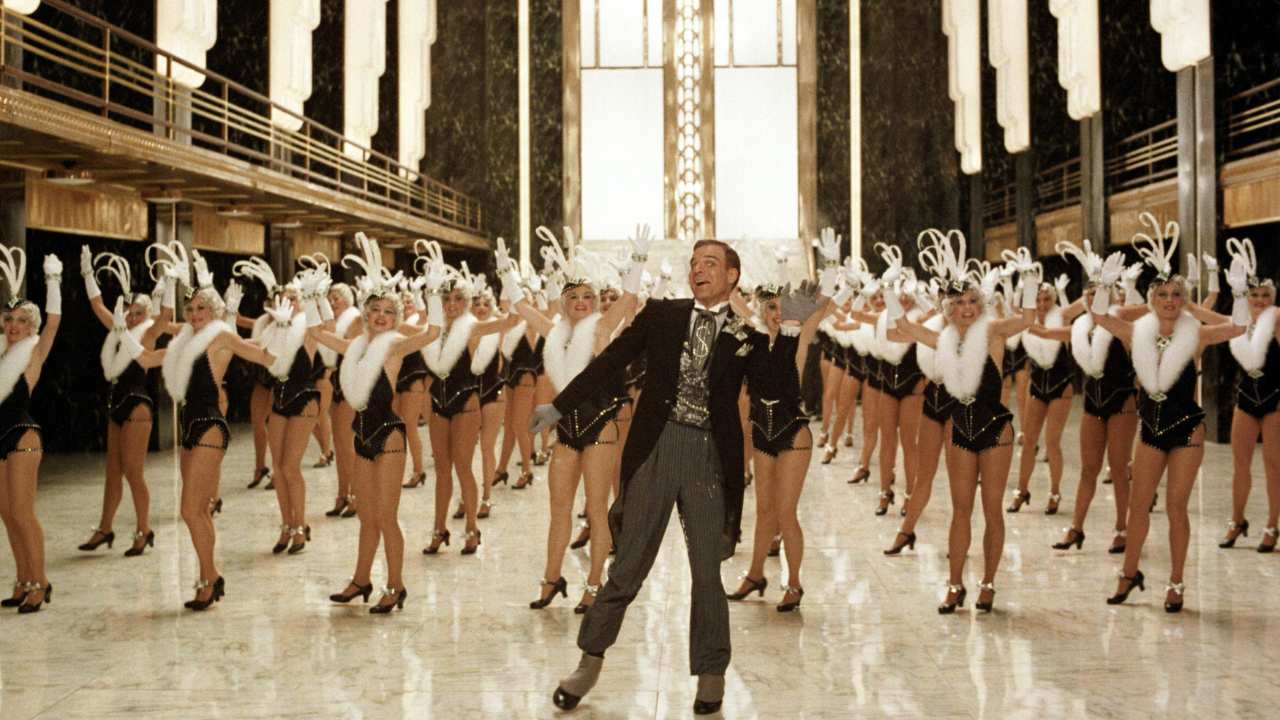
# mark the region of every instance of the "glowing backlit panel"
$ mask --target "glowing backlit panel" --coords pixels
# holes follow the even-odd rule
[[[1,4],[11,9],[20,14],[28,15],[35,11],[40,6],[40,0],[4,0]]]
[[[297,115],[272,108],[272,122],[280,127],[295,131],[301,129],[303,105],[312,93],[312,33],[320,22],[320,0],[271,0],[269,9],[270,95],[273,102]]]
[[[1030,142],[1029,72],[1027,25],[1027,0],[988,0],[988,19],[989,59],[996,72],[997,120],[1005,131],[1004,142],[1007,152],[1016,153],[1029,148]]]
[[[582,235],[585,240],[618,240],[632,235],[636,223],[647,223],[659,234],[664,226],[663,157],[663,74],[661,70],[608,69],[591,69],[582,71],[582,128],[581,143],[582,193]]]
[[[1077,120],[1092,116],[1101,110],[1100,55],[1097,0],[1049,0],[1050,11],[1058,20],[1058,38],[1059,82],[1068,94],[1068,115]]]
[[[1174,72],[1192,66],[1211,55],[1210,32],[1210,0],[1150,0],[1151,25],[1161,34],[1161,49],[1162,63],[1169,71]]]
[[[156,0],[156,43],[158,47],[196,67],[204,67],[208,50],[215,44],[217,37],[217,0]],[[198,88],[205,81],[205,75],[192,67],[179,63],[174,63],[170,71],[168,57],[156,56],[156,70],[163,77],[171,72],[174,82],[189,88]]]
[[[716,235],[722,238],[796,238],[799,232],[799,209],[797,84],[795,68],[719,68],[715,75]]]
[[[961,156],[961,170],[967,174],[976,174],[982,169],[981,141],[980,52],[980,15],[979,0],[942,0],[942,26],[948,40],[949,95],[955,105],[955,145]]]
[[[425,111],[430,106],[431,78],[431,47],[436,37],[436,0],[399,0],[398,13],[398,80],[399,164],[415,169],[425,154]]]
[[[372,137],[378,130],[379,79],[385,71],[386,39],[386,0],[346,0],[344,14],[344,134],[350,142],[344,146],[344,152],[354,159],[365,159],[362,147],[368,147]]]

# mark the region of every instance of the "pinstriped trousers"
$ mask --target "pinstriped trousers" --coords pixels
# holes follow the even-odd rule
[[[579,649],[600,656],[616,641],[626,609],[638,593],[655,560],[675,505],[679,510],[693,581],[690,626],[690,673],[723,675],[730,661],[729,612],[720,574],[720,547],[724,522],[724,507],[720,463],[710,431],[668,421],[653,451],[627,484],[620,502],[623,516],[620,534],[614,538],[618,553],[609,570],[607,582],[584,617],[578,637]]]

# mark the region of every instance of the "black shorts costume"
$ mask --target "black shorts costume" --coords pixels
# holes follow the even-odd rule
[[[607,424],[614,422],[625,400],[629,400],[620,377],[618,382],[610,388],[587,400],[560,418],[556,425],[557,441],[579,452],[592,445],[601,444],[599,438]]]
[[[1268,347],[1262,368],[1251,372],[1241,369],[1236,391],[1236,406],[1242,411],[1260,421],[1268,415],[1275,412],[1280,404],[1280,344],[1273,338]]]
[[[505,381],[508,387],[518,387],[525,376],[535,379],[544,372],[543,359],[544,338],[538,337],[535,346],[530,346],[526,336],[522,335],[513,352],[511,358],[505,362]]]
[[[967,401],[957,398],[952,408],[952,443],[959,448],[975,454],[999,446],[1004,431],[1014,416],[1000,401],[1003,379],[989,354],[984,362],[983,373],[975,397]]]
[[[29,388],[24,374],[19,377],[9,395],[0,404],[0,460],[7,459],[9,455],[18,450],[17,445],[27,430],[33,430],[42,438],[41,428],[34,420],[29,412],[30,400]]]
[[[340,354],[336,356],[335,363],[329,377],[332,389],[332,393],[331,406],[335,406],[338,404],[345,402],[345,396],[343,395],[340,378],[340,370],[344,356]]]
[[[1019,337],[1018,342],[1012,347],[1007,346],[1002,361],[1002,377],[1011,377],[1018,372],[1024,369],[1028,361],[1027,352]]]
[[[142,405],[146,405],[154,416],[154,403],[146,388],[146,371],[134,360],[126,368],[111,384],[108,402],[108,419],[118,427],[128,422],[135,409]]]
[[[496,402],[501,399],[501,392],[505,384],[500,372],[500,353],[495,351],[487,367],[477,376],[479,397],[481,406]]]
[[[417,381],[426,379],[430,374],[423,356],[420,352],[411,352],[404,356],[396,378],[395,389],[398,394],[411,390],[411,386]]]
[[[1101,375],[1097,377],[1085,374],[1083,383],[1084,405],[1084,412],[1100,419],[1105,422],[1115,415],[1123,413],[1125,404],[1136,393],[1134,368],[1130,357],[1120,340],[1114,337],[1109,344]]]
[[[1138,413],[1141,421],[1140,438],[1143,443],[1162,452],[1167,453],[1178,448],[1191,446],[1191,436],[1202,423],[1205,413],[1195,400],[1195,389],[1198,373],[1194,362],[1189,360],[1171,388],[1165,393],[1148,393],[1145,388],[1140,388],[1138,395]]]
[[[916,355],[916,348],[914,343],[896,364],[886,359],[881,359],[879,366],[879,388],[882,392],[895,398],[901,400],[913,394],[919,381],[923,376]]]
[[[441,417],[448,419],[464,411],[471,396],[479,391],[480,378],[471,371],[471,352],[468,348],[461,353],[450,372],[443,377],[430,373],[433,380],[429,389],[433,412]]]
[[[283,380],[278,379],[272,390],[272,413],[288,418],[299,417],[312,401],[319,401],[320,393],[316,386],[316,381],[323,376],[325,369],[323,363],[315,362],[305,349],[300,346],[290,367],[288,376]]]
[[[1030,369],[1029,376],[1030,380],[1029,387],[1031,397],[1046,403],[1063,397],[1072,380],[1074,372],[1074,362],[1070,355],[1070,350],[1066,344],[1060,344],[1051,367],[1043,368],[1028,355],[1026,361]]]
[[[867,386],[874,390],[878,391],[882,390],[881,371],[882,360],[869,353],[864,356],[865,382]]]
[[[392,433],[399,432],[403,439],[406,434],[405,422],[392,410],[394,394],[385,370],[380,370],[378,379],[371,392],[365,409],[357,412],[352,423],[352,429],[354,433],[354,449],[359,457],[372,461],[386,452],[385,448],[386,440]]]
[[[808,448],[795,446],[795,440],[799,432],[807,426],[808,420],[801,411],[800,379],[795,365],[800,337],[779,333],[769,347],[765,360],[755,365],[748,373],[749,417],[752,428],[752,440],[754,449],[774,457],[785,451]]]
[[[201,353],[192,366],[191,375],[180,412],[181,446],[188,451],[198,447],[207,447],[226,450],[230,440],[229,426],[222,412],[219,402],[219,389],[214,381],[207,353]],[[217,445],[204,444],[200,442],[206,431],[212,427],[217,427],[221,432],[221,442]]]
[[[924,390],[923,413],[924,417],[943,425],[951,419],[952,410],[956,400],[946,389],[944,384],[930,380],[926,385]]]

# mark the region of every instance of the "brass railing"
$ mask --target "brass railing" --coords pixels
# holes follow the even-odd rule
[[[1227,104],[1225,152],[1228,159],[1237,159],[1266,152],[1280,148],[1280,77],[1229,98]]]
[[[1107,191],[1112,193],[1147,185],[1176,176],[1178,167],[1177,120],[1172,119],[1125,138],[1108,148],[1105,170]]]
[[[1056,210],[1080,202],[1081,198],[1081,161],[1078,156],[1040,171],[1037,177],[1037,198],[1036,209],[1041,212]]]
[[[445,225],[479,233],[482,229],[482,209],[474,199],[368,148],[351,143],[338,132],[273,103],[269,98],[211,71],[193,65],[161,49],[150,42],[58,0],[44,0],[57,14],[48,24],[0,6],[0,83],[20,83],[23,89],[116,122],[155,133],[170,140],[213,151],[377,205]],[[174,63],[197,71],[206,77],[201,87],[192,91],[172,81]],[[272,112],[291,116],[302,124],[298,131],[282,129],[271,122]],[[11,64],[10,48],[20,50],[21,64]],[[54,24],[75,28],[70,33]]]
[[[987,191],[983,212],[983,223],[987,228],[1013,221],[1016,217],[1016,184],[1009,182]]]

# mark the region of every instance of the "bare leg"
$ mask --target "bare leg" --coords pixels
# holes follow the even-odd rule
[[[590,546],[590,566],[587,585],[602,587],[604,566],[612,545],[612,539],[607,518],[609,498],[618,462],[619,447],[619,431],[615,423],[603,429],[597,444],[585,448],[580,457],[584,481],[586,500],[587,520],[591,529]],[[582,604],[589,606],[594,603],[594,595],[588,592],[583,595]]]
[[[1245,520],[1245,511],[1252,484],[1251,465],[1261,425],[1255,418],[1237,407],[1233,412],[1230,441],[1233,461],[1232,490],[1232,522],[1238,528]],[[1227,539],[1233,540],[1239,529],[1229,529]]]
[[[788,574],[786,585],[797,590],[802,588],[800,572],[804,551],[804,538],[797,511],[798,502],[803,489],[812,450],[806,448],[785,451],[779,455],[775,468],[774,503],[776,520],[782,539]],[[812,446],[812,439],[805,437],[810,433],[806,427],[797,437],[796,446]],[[783,602],[799,600],[795,597],[785,597]]]
[[[316,399],[307,404],[299,416],[288,418],[285,429],[283,447],[285,477],[289,486],[288,495],[291,515],[288,521],[295,529],[306,527],[305,480],[301,470],[301,464],[313,430],[318,418],[319,403]],[[279,416],[272,415],[273,421]],[[277,479],[277,487],[281,483]]]
[[[446,531],[446,520],[452,495],[452,476],[454,463],[451,458],[451,428],[449,420],[434,413],[428,418],[428,427],[434,463],[435,484],[434,531],[438,534]]]
[[[418,428],[418,424],[423,415],[426,404],[425,384],[420,380],[415,382],[405,391],[397,394],[393,404],[393,410],[405,423],[408,447],[412,466],[413,477],[420,476],[424,466],[422,441]],[[439,456],[435,456],[437,467],[440,461]]]
[[[122,428],[109,420],[107,430],[107,442],[106,467],[102,510],[98,526],[98,533],[103,535],[112,531],[114,518],[122,498],[123,491]],[[96,532],[89,542],[101,539]]]
[[[891,501],[892,488],[895,480],[895,469],[898,444],[899,399],[888,393],[881,393],[878,401],[879,415],[879,433],[880,437],[879,452],[880,485],[881,489],[881,508],[876,513],[881,515]]]
[[[16,570],[16,579],[19,586],[25,583],[34,581],[34,573],[28,562],[29,553],[23,542],[23,538],[12,510],[13,501],[16,494],[13,490],[15,484],[8,481],[7,461],[0,459],[0,519],[3,523],[15,562]],[[16,587],[13,598],[21,598],[24,591]]]
[[[1006,427],[1001,444],[986,450],[978,455],[978,468],[982,479],[981,488],[985,526],[983,541],[984,560],[983,583],[992,584],[1000,563],[1004,545],[1005,531],[1001,501],[1007,486],[1012,457],[1013,432],[1011,427]],[[990,598],[980,594],[979,601],[989,602]]]
[[[450,449],[449,454],[460,484],[462,500],[466,519],[466,529],[468,533],[477,531],[478,489],[473,469],[474,456],[479,437],[482,416],[479,410],[479,397],[473,394],[468,401],[464,410],[448,420]]]
[[[826,443],[832,447],[836,446],[839,439],[852,423],[856,409],[856,399],[861,383],[857,378],[844,372],[838,367],[833,366],[833,375],[832,384],[838,388],[835,400],[836,409],[835,422]],[[868,412],[864,395],[864,426],[867,422]]]
[[[836,399],[839,394],[840,384],[843,375],[834,364],[824,357],[820,362],[821,377],[823,382],[822,405],[821,413],[822,421],[821,432],[825,439],[829,437],[834,419],[834,409],[836,405]]]
[[[1127,529],[1128,534],[1123,569],[1124,576],[1132,578],[1138,570],[1142,549],[1150,527],[1150,508],[1168,460],[1167,455],[1144,443],[1138,443],[1133,468],[1131,483],[1131,491]],[[1119,582],[1117,592],[1123,591],[1129,584],[1123,577]]]
[[[276,545],[287,544],[291,536],[293,509],[291,493],[292,488],[287,471],[287,459],[285,455],[285,437],[288,418],[271,413],[267,422],[268,439],[273,465],[274,487],[277,498],[281,521],[280,535]]]
[[[267,426],[272,400],[271,390],[255,382],[252,389],[250,399],[250,419],[253,435],[255,466],[255,480],[257,477],[256,473],[267,467],[266,455],[268,448],[268,435]]]
[[[1072,390],[1068,389],[1061,398],[1053,400],[1049,405],[1047,413],[1045,435],[1051,485],[1050,491],[1052,496],[1060,496],[1064,462],[1061,441],[1063,432],[1071,407]]]
[[[43,529],[36,512],[38,471],[43,454],[41,439],[38,433],[28,429],[19,440],[17,447],[3,463],[3,482],[8,494],[9,512],[14,529],[21,539],[18,544],[25,556],[19,566],[26,568],[26,581],[38,583],[43,588],[28,594],[26,604],[37,605],[44,599],[44,590],[48,585],[48,579],[45,573],[45,553]]]
[[[971,520],[977,487],[979,459],[978,455],[948,443],[946,447],[948,472],[953,511],[949,535],[949,585],[963,586],[963,573],[971,538]]]
[[[319,411],[316,424],[313,433],[320,447],[323,458],[327,459],[333,451],[333,441],[330,411],[332,402],[333,388],[327,372],[325,376],[316,382],[316,386],[320,393]]]
[[[497,474],[496,469],[496,447],[498,434],[501,429],[503,419],[506,413],[506,402],[501,400],[483,405],[481,409],[481,432],[479,449],[480,453],[482,471],[481,478],[483,500],[488,501],[490,497],[492,484]]]
[[[1037,444],[1048,413],[1048,405],[1039,399],[1031,398],[1025,405],[1026,409],[1022,424],[1023,440],[1019,455],[1019,472],[1018,489],[1022,498],[1028,494],[1030,481],[1035,468]],[[1021,506],[1021,501],[1014,500],[1016,505]]]
[[[355,413],[352,407],[344,401],[332,405],[330,413],[338,484],[337,495],[339,500],[346,499],[350,507],[354,505],[351,496],[359,497],[359,490],[354,487],[353,483],[356,472],[366,473],[370,470],[362,466],[357,470],[358,457],[354,450],[354,432],[352,428]]]
[[[1107,422],[1107,454],[1116,506],[1116,528],[1117,534],[1126,530],[1131,490],[1130,473],[1129,469],[1134,450],[1134,441],[1137,430],[1136,398],[1131,396],[1126,403],[1122,413],[1112,416]]]
[[[918,447],[918,434],[922,418],[923,402],[923,381],[915,393],[899,401],[899,416],[898,420],[900,441],[903,453],[906,497],[911,497],[915,490],[919,462]]]
[[[533,451],[533,436],[528,430],[528,423],[533,407],[533,394],[534,390],[533,379],[526,375],[517,387],[509,389],[506,418],[503,427],[503,447],[498,466],[504,470],[508,467],[512,450],[518,442],[520,454],[519,460],[522,475],[531,472],[531,459]]]
[[[746,579],[758,581],[764,579],[764,566],[769,548],[779,529],[776,507],[777,458],[756,450],[755,464],[757,474],[755,486],[756,508],[756,521],[754,530],[751,561],[743,585],[747,585]],[[738,588],[740,592],[745,588]]]
[[[578,479],[581,473],[579,453],[565,445],[558,445],[554,450],[547,475],[549,491],[549,518],[546,567],[543,578],[551,585],[563,576],[562,565],[571,534],[573,503],[577,490]]]
[[[149,490],[144,475],[145,462],[152,424],[150,409],[143,404],[134,410],[129,421],[122,426],[120,436],[120,447],[124,476],[129,485],[136,516],[136,531],[145,541],[145,537],[150,531],[149,519],[150,499]],[[135,540],[133,547],[140,547],[139,540]]]
[[[862,395],[863,423],[863,445],[858,467],[865,470],[869,470],[871,457],[876,447],[876,440],[879,430],[879,408],[881,393],[867,384],[863,389]]]
[[[913,534],[918,521],[931,499],[933,482],[940,462],[947,426],[922,416],[917,435],[917,449],[918,465],[916,478],[910,500],[907,504],[907,512],[899,531],[899,538],[895,538],[895,544],[900,541],[904,542],[907,535]]]
[[[1203,442],[1204,428],[1202,427],[1192,435],[1191,446],[1170,451],[1167,471],[1168,479],[1166,498],[1166,509],[1168,517],[1171,566],[1170,583],[1182,583],[1191,531],[1188,509],[1189,499],[1203,459],[1204,451]],[[1171,601],[1180,602],[1181,597],[1169,597]]]
[[[377,525],[381,537],[387,568],[386,587],[393,590],[404,590],[403,570],[404,560],[404,536],[398,520],[398,511],[402,490],[401,482],[406,462],[404,437],[393,432],[386,440],[382,453],[373,464],[376,471],[373,483],[376,502]]]
[[[1280,518],[1280,412],[1273,412],[1265,417],[1262,423],[1264,471],[1267,480],[1268,514],[1267,528],[1275,529]],[[1273,545],[1277,539],[1274,535],[1269,538]],[[1265,537],[1262,542],[1268,542]]]
[[[357,515],[360,525],[358,540],[356,567],[351,582],[356,585],[367,586],[372,584],[371,571],[381,536],[380,519],[378,508],[380,486],[375,477],[375,462],[357,455],[352,480],[352,488],[361,501],[357,508]],[[403,465],[403,451],[400,458]]]
[[[1102,467],[1108,437],[1107,426],[1099,417],[1084,412],[1081,417],[1079,433],[1080,443],[1080,476],[1076,494],[1073,515],[1067,538],[1062,542],[1071,542],[1072,530],[1081,532],[1091,503],[1096,493],[1097,479]]]
[[[219,469],[225,451],[217,447],[208,447],[222,442],[223,437],[221,428],[214,427],[206,431],[195,448],[183,451],[180,462],[183,484],[181,498],[181,514],[190,534],[199,564],[201,580],[213,582],[219,575],[214,558],[216,535],[214,524],[209,509],[211,503],[218,493]],[[200,599],[206,599],[209,595],[203,595]]]
[[[1015,385],[1017,404],[1017,419],[1020,424],[1020,431],[1025,434],[1026,430],[1027,406],[1031,399],[1029,388],[1029,371],[1024,363],[1023,368],[1015,373]]]

